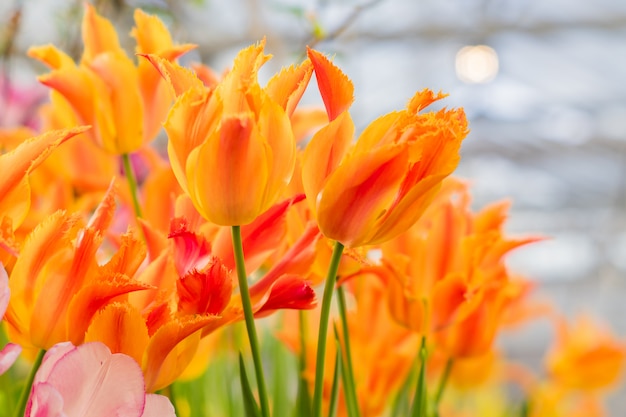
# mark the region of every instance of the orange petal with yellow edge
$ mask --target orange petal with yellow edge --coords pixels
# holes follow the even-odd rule
[[[204,88],[202,81],[191,71],[169,60],[154,54],[148,54],[142,53],[138,55],[144,58],[150,62],[157,72],[166,82],[170,87],[174,95],[178,97],[187,91],[194,88],[199,89]]]
[[[354,86],[347,76],[324,55],[310,48],[307,48],[307,54],[313,65],[319,89],[326,108],[329,120],[333,121],[342,113],[348,110],[354,99]]]
[[[222,118],[220,130],[210,137],[200,146],[192,151],[187,161],[187,183],[195,185],[189,188],[189,193],[196,208],[208,220],[221,226],[244,225],[250,223],[261,213],[270,207],[265,207],[265,195],[269,172],[269,154],[271,150],[266,142],[259,137],[259,133],[255,127],[253,114],[249,113]],[[245,167],[245,169],[233,169],[233,167]],[[256,175],[249,175],[252,171]]]
[[[191,151],[202,144],[214,131],[218,124],[221,113],[221,105],[217,100],[213,99],[210,92],[205,90],[190,89],[181,95],[174,104],[164,124],[168,137],[168,154],[173,171],[182,189],[188,192],[187,176],[186,172],[187,160]]]
[[[408,162],[406,153],[401,147],[387,146],[374,153],[357,155],[339,165],[327,181],[317,203],[317,217],[320,230],[329,238],[340,242],[348,247],[356,247],[370,242],[372,232],[375,232],[378,219],[384,216],[394,200],[403,175],[406,171]]]
[[[151,338],[144,355],[143,366],[147,391],[154,391],[170,384],[181,374],[192,359],[201,334],[193,335],[205,326],[220,318],[211,315],[197,316],[186,316],[172,320],[159,328]],[[192,335],[192,340],[186,342],[184,341]]]
[[[283,108],[290,118],[293,114],[308,84],[313,72],[313,67],[311,61],[307,59],[301,64],[297,66],[293,65],[287,68],[283,68],[280,72],[276,74],[269,80],[265,90],[271,98]]]
[[[97,55],[108,52],[125,54],[119,43],[117,34],[114,27],[111,22],[98,14],[93,6],[85,2],[85,11],[82,22],[82,36],[84,47],[81,63],[87,63],[93,60]]]
[[[316,207],[319,194],[326,182],[329,175],[337,168],[349,149],[352,143],[355,128],[349,113],[342,113],[338,118],[332,121],[316,133],[308,144],[304,151],[302,163],[302,183],[309,203],[315,214]]]
[[[89,62],[88,67],[107,85],[108,95],[111,105],[111,113],[115,129],[115,137],[103,139],[103,147],[108,151],[120,154],[133,152],[140,148],[144,141],[144,128],[143,124],[144,114],[144,107],[138,85],[139,81],[137,70],[131,60],[125,56],[108,52],[100,54]]]
[[[104,275],[122,274],[130,277],[134,276],[145,259],[146,253],[146,246],[141,240],[129,232],[122,235],[121,238],[121,244],[118,250],[113,255],[109,261],[100,268],[101,273]]]
[[[72,137],[86,131],[90,127],[75,127],[77,128],[50,131],[42,135],[29,139],[10,152],[0,155],[0,164],[3,168],[3,176],[0,180],[0,215],[12,217],[14,230],[20,225],[27,213],[30,206],[30,188],[28,184],[28,174],[39,165],[61,144]]]
[[[132,357],[136,362],[140,364],[143,358],[143,354],[149,342],[149,337],[147,328],[144,320],[139,311],[128,303],[116,302],[108,305],[94,316],[84,337],[84,342],[98,341],[102,342],[108,346],[112,353],[123,353]]]
[[[28,49],[27,54],[30,57],[38,60],[54,70],[66,67],[74,67],[75,63],[71,57],[50,44],[45,46],[32,47]]]

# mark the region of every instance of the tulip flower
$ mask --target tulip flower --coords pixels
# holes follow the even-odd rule
[[[348,112],[352,99],[353,86],[349,79],[323,55],[309,48],[308,55],[312,62],[330,123],[315,134],[304,152],[302,172],[305,192],[321,231],[328,237],[350,247],[381,243],[394,237],[407,229],[420,217],[444,178],[453,172],[458,163],[461,142],[468,132],[464,109],[442,110],[436,112],[420,113],[426,106],[446,96],[426,90],[417,93],[409,102],[405,110],[388,114],[372,122],[361,134],[352,147],[354,125]]]
[[[111,22],[98,15],[93,6],[86,3],[82,26],[82,34],[85,47],[79,66],[69,56],[50,45],[30,49],[29,55],[48,65],[53,71],[40,77],[40,81],[60,94],[70,105],[79,123],[91,124],[94,128],[89,134],[96,143],[108,152],[116,154],[127,154],[135,151],[155,137],[171,102],[171,96],[163,82],[146,63],[135,65],[120,46],[116,32]],[[132,33],[137,41],[137,52],[158,54],[174,60],[195,46],[191,45],[174,45],[170,35],[163,23],[155,17],[147,15],[139,9],[134,14],[136,26]]]
[[[168,61],[152,55],[146,56],[172,87],[177,97],[164,126],[168,135],[168,153],[173,170],[181,186],[190,197],[199,213],[208,220],[218,225],[233,226],[248,224],[274,204],[292,176],[296,155],[296,144],[289,118],[304,91],[313,70],[308,60],[299,66],[286,69],[275,75],[263,89],[257,79],[258,70],[271,57],[264,54],[265,40],[241,51],[235,59],[233,68],[213,89],[205,86],[195,74]]]
[[[146,394],[142,372],[138,364],[129,356],[122,354],[112,354],[106,346],[99,342],[88,343],[76,347],[67,341],[56,345],[46,352],[41,365],[35,376],[26,409],[25,417],[81,417],[85,416],[96,417],[122,416],[129,417],[175,417],[174,408],[167,397],[153,394]]]
[[[96,258],[98,250],[115,212],[114,191],[111,187],[86,226],[81,227],[79,216],[60,211],[49,216],[29,235],[11,272],[10,285],[12,295],[6,315],[10,337],[24,346],[48,349],[56,343],[70,340],[77,344],[82,342],[90,320],[96,312],[118,297],[133,291],[143,290],[151,287],[132,278],[145,256],[142,244],[129,233],[123,237],[120,248],[105,265],[99,265]]]
[[[505,237],[503,230],[509,203],[505,201],[491,205],[474,214],[470,209],[471,201],[467,185],[455,179],[447,179],[423,215],[411,229],[382,245],[382,267],[376,269],[386,282],[389,307],[394,318],[400,323],[418,333],[434,336],[437,347],[443,349],[450,357],[459,358],[478,356],[487,353],[509,307],[519,300],[526,292],[520,290],[520,284],[513,280],[504,263],[504,258],[511,250],[540,239],[532,236],[514,239]]]
[[[0,155],[0,164],[3,168],[3,176],[0,180],[0,194],[2,198],[0,202],[0,219],[5,216],[12,218],[12,225],[14,229],[21,224],[30,207],[30,189],[28,180],[29,174],[49,156],[51,152],[67,140],[72,137],[86,131],[89,127],[79,127],[70,129],[51,131],[36,137],[27,140],[10,152]]]
[[[608,388],[616,383],[623,373],[626,362],[626,342],[618,339],[607,329],[585,316],[577,317],[573,324],[569,324],[560,317],[556,319],[557,338],[546,358],[546,366],[552,378],[561,385],[570,389],[591,391]]]

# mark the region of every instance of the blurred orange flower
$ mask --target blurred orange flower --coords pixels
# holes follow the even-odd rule
[[[28,54],[49,66],[53,71],[40,77],[40,81],[63,96],[70,105],[80,124],[91,124],[95,128],[89,133],[97,144],[109,152],[117,154],[131,153],[155,137],[170,105],[172,98],[167,88],[146,62],[141,62],[137,67],[121,47],[113,24],[97,14],[94,7],[85,2],[85,12],[82,24],[84,49],[80,64],[76,65],[71,58],[51,45],[31,48]],[[155,53],[173,60],[191,49],[193,45],[174,45],[168,31],[161,21],[137,9],[134,14],[136,26],[132,33],[137,40],[137,53]]]
[[[595,390],[608,388],[615,384],[622,375],[626,361],[626,341],[619,340],[612,335],[610,331],[586,316],[580,316],[571,325],[561,318],[556,318],[556,341],[546,357],[546,366],[551,377],[560,384],[570,389],[587,390]]]
[[[461,142],[468,133],[466,117],[462,109],[444,110],[420,114],[421,109],[446,96],[426,90],[417,93],[409,102],[406,110],[390,113],[374,121],[362,132],[354,146],[352,145],[354,126],[348,111],[353,98],[353,87],[351,81],[323,55],[309,48],[309,57],[313,63],[320,91],[325,104],[330,123],[315,134],[304,152],[302,172],[304,189],[321,231],[328,237],[350,247],[381,243],[398,235],[412,225],[423,213],[442,180],[454,170],[458,163]]]
[[[377,270],[384,278],[387,286],[389,305],[393,316],[401,323],[419,333],[434,335],[436,344],[454,358],[482,355],[487,352],[503,319],[503,314],[513,302],[526,293],[519,290],[519,284],[511,279],[503,260],[504,256],[513,249],[525,244],[536,241],[537,237],[511,239],[504,236],[503,229],[509,202],[492,204],[476,214],[471,212],[468,185],[454,179],[448,179],[420,220],[405,233],[382,245],[382,267]]]

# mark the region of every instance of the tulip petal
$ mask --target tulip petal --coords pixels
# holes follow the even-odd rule
[[[7,307],[9,303],[10,297],[11,292],[9,286],[9,282],[7,273],[4,267],[0,261],[0,321],[5,313]]]
[[[317,211],[320,230],[328,237],[338,241],[349,247],[356,247],[368,242],[377,220],[384,215],[395,197],[403,175],[407,168],[407,153],[400,147],[388,146],[373,153],[355,156],[346,160],[331,174],[319,198]]]
[[[22,347],[16,344],[12,343],[8,343],[0,352],[0,376],[4,373],[10,368],[20,355],[22,351]]]
[[[68,417],[63,411],[64,405],[64,401],[62,396],[52,384],[47,383],[37,383],[33,384],[26,410],[25,417]]]
[[[307,200],[314,214],[317,212],[317,205],[319,194],[323,188],[329,176],[338,166],[348,151],[353,139],[354,131],[354,125],[349,113],[343,112],[339,117],[317,132],[313,137],[305,149],[302,162],[302,179],[304,190],[307,196]]]
[[[199,342],[200,333],[196,333],[205,326],[220,319],[216,316],[208,315],[204,316],[187,316],[169,321],[158,329],[152,337],[145,352],[143,364],[146,381],[146,387],[148,391],[154,391],[170,384],[181,374],[192,359]]]
[[[139,311],[128,303],[123,303],[117,302],[108,305],[94,316],[85,335],[84,339],[85,343],[93,341],[99,341],[107,345],[113,353],[125,353],[134,359],[137,363],[141,363],[143,358],[143,354],[149,342],[149,336],[147,327],[145,322]]]
[[[45,381],[56,389],[64,400],[63,411],[69,416],[82,416],[87,415],[95,417],[116,415],[135,416],[141,416],[145,403],[145,392],[143,386],[143,378],[140,367],[133,359],[128,356],[120,354],[112,354],[103,343],[89,343],[80,346],[69,351],[55,362]]]
[[[38,166],[61,144],[74,136],[86,131],[90,127],[75,127],[77,128],[51,131],[23,142],[13,151],[0,155],[0,164],[3,168],[3,176],[0,182],[0,215],[11,217],[13,221],[13,229],[17,228],[25,217],[30,206],[30,187],[28,183],[28,174]]]
[[[307,59],[301,64],[297,66],[293,65],[287,68],[283,68],[280,72],[276,74],[269,80],[265,90],[271,98],[283,108],[289,117],[292,116],[308,84],[313,72],[313,67],[311,61]]]
[[[190,89],[181,95],[173,106],[164,125],[168,138],[168,154],[173,171],[179,183],[185,192],[189,192],[187,181],[186,168],[187,160],[191,151],[201,145],[214,130],[218,124],[221,108],[217,100],[212,99],[211,92],[207,90]]]
[[[152,288],[151,286],[140,282],[121,274],[114,274],[116,275],[100,277],[98,281],[85,285],[74,295],[69,303],[66,314],[68,334],[67,338],[76,344],[81,343],[92,319],[96,312],[105,306],[111,301],[117,297],[131,292],[144,290]]]
[[[132,61],[124,54],[102,53],[90,60],[88,66],[104,83],[107,87],[108,95],[111,105],[111,114],[116,134],[109,140],[103,140],[103,147],[107,150],[114,153],[130,153],[137,150],[144,143],[143,120],[144,114],[142,98],[138,86],[138,73]],[[103,100],[98,97],[96,102]]]
[[[141,417],[176,417],[175,410],[172,404],[168,398],[162,395],[152,394],[146,394],[146,401],[143,413],[142,413]]]
[[[310,48],[307,48],[307,54],[313,65],[319,89],[326,108],[329,120],[333,121],[342,113],[348,110],[354,99],[354,87],[352,83],[346,75],[326,57],[321,53]]]
[[[65,67],[74,67],[75,64],[72,58],[52,45],[44,45],[46,46],[32,47],[27,51],[27,55],[32,58],[36,59],[45,64],[52,69],[59,69]]]
[[[270,207],[264,207],[265,184],[267,184],[269,167],[268,154],[272,152],[267,143],[259,138],[252,114],[223,117],[220,130],[206,140],[204,144],[192,151],[187,160],[187,182],[194,185],[189,191],[191,197],[200,213],[213,223],[226,226],[249,224],[261,213]],[[214,173],[207,177],[206,172]],[[252,171],[256,175],[249,175]]]
[[[114,27],[110,21],[97,14],[95,7],[85,2],[85,11],[82,23],[82,37],[84,45],[84,51],[81,59],[81,63],[89,63],[97,56],[104,53],[111,52],[125,54],[119,43],[118,37]]]

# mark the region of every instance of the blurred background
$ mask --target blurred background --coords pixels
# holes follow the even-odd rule
[[[267,36],[267,51],[275,56],[263,71],[268,76],[284,65],[302,60],[305,44],[329,54],[355,84],[356,99],[351,112],[359,129],[386,112],[402,108],[413,93],[426,87],[451,94],[443,103],[450,107],[464,106],[472,129],[463,146],[463,159],[456,174],[472,182],[476,208],[507,197],[513,202],[509,225],[511,234],[542,234],[550,239],[520,250],[510,257],[510,267],[539,283],[538,296],[548,298],[570,317],[585,312],[606,322],[624,340],[626,333],[626,49],[626,0],[387,0],[168,0],[95,0],[98,10],[117,25],[121,40],[131,52],[135,42],[128,35],[133,24],[131,10],[137,6],[159,15],[170,27],[177,41],[199,44],[185,61],[201,61],[219,72],[227,68],[238,50]],[[45,0],[1,0],[0,5],[0,37],[1,69],[0,124],[5,127],[31,122],[33,108],[48,96],[46,90],[36,84],[35,76],[44,69],[24,56],[28,46],[52,43],[77,56],[81,50],[80,31],[81,1]],[[538,364],[551,338],[550,326],[540,324],[502,340],[502,344],[514,356]],[[626,415],[626,389],[611,396],[612,415]],[[322,105],[315,88],[311,85],[303,103]]]

